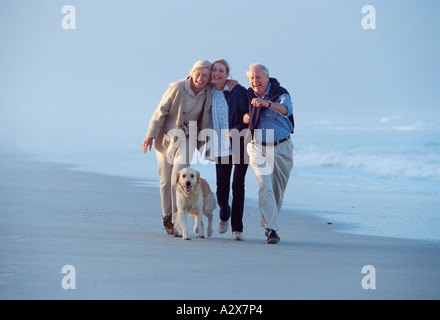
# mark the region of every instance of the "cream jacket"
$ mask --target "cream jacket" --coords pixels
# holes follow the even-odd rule
[[[165,155],[170,144],[172,142],[170,138],[167,139],[167,133],[172,129],[181,129],[187,131],[188,129],[187,124],[184,124],[186,99],[189,94],[185,88],[185,82],[188,78],[171,83],[163,96],[161,101],[150,121],[147,136],[154,139],[154,148],[159,152]],[[208,84],[204,90],[207,90],[203,108],[200,117],[197,122],[197,137],[201,130],[208,128],[209,122],[209,117],[211,105],[211,99],[212,85]],[[198,141],[197,144],[198,150],[202,147],[205,141]]]

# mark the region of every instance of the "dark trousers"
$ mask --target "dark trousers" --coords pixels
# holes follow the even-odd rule
[[[224,163],[226,158],[219,158],[216,165],[217,187],[217,199],[220,210],[220,219],[223,221],[227,221],[231,218],[232,231],[243,232],[243,217],[245,194],[245,178],[248,167],[248,164],[232,164],[232,156],[230,156],[227,164]],[[229,198],[231,181],[231,175],[233,166],[234,170],[232,185],[232,193],[233,197],[232,204],[232,209],[229,205]]]

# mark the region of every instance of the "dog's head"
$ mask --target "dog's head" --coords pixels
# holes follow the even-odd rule
[[[186,193],[190,193],[192,190],[197,184],[200,179],[200,173],[197,171],[193,169],[189,168],[185,168],[176,174],[176,183],[182,187],[182,189],[186,191]]]

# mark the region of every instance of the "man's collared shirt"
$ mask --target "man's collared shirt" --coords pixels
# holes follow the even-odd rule
[[[255,130],[254,139],[260,142],[270,142],[279,141],[289,136],[293,130],[293,126],[291,122],[288,117],[293,114],[293,105],[290,96],[287,94],[283,94],[275,101],[270,102],[275,103],[283,104],[288,110],[288,115],[282,115],[274,110],[270,108],[260,114],[259,122],[256,128],[261,130]],[[267,101],[271,86],[271,82],[269,85],[262,99]],[[269,131],[269,136],[267,130],[272,130],[273,130],[273,134]],[[254,91],[255,97],[259,97]]]

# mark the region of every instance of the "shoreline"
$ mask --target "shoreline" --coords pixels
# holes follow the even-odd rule
[[[335,230],[350,228],[349,224],[334,223],[330,225],[314,209],[283,210],[279,218],[281,243],[273,246],[266,244],[263,228],[259,226],[260,215],[257,209],[247,204],[244,216],[245,242],[231,241],[229,232],[221,236],[215,230],[212,238],[185,241],[166,235],[161,222],[159,189],[136,186],[134,180],[72,170],[70,166],[30,162],[10,161],[0,157],[2,177],[0,184],[0,211],[2,218],[0,225],[0,299],[209,299],[262,299],[440,299],[440,244],[435,242],[348,234]],[[76,268],[76,290],[64,290],[61,285],[63,275],[61,271],[66,264]],[[377,274],[375,291],[362,289],[362,267],[373,265]],[[216,209],[214,223],[219,214]]]
[[[291,177],[285,197],[283,209],[294,210],[311,209],[312,212],[318,212],[323,219],[329,219],[338,223],[351,223],[352,227],[343,231],[351,234],[355,234],[426,241],[440,242],[440,238],[437,231],[440,226],[440,220],[435,213],[440,204],[440,193],[431,191],[424,191],[416,188],[407,191],[408,182],[404,183],[401,189],[400,180],[392,181],[388,180],[387,184],[394,184],[394,189],[374,187],[359,180],[352,181],[348,179],[342,184],[339,177],[327,176],[309,176],[306,171],[296,168]],[[72,163],[68,166],[74,171],[95,173],[131,179],[135,185],[156,187],[159,183],[157,172],[157,161],[154,155],[147,155],[133,152],[127,155],[123,151],[124,157],[117,154],[82,154],[71,157],[64,155],[27,157],[31,160],[35,159],[53,164]],[[251,167],[246,177],[246,205],[253,203],[252,206],[258,207],[258,187]],[[211,185],[215,188],[215,168],[211,165],[191,164]],[[379,183],[375,181],[373,185]]]

